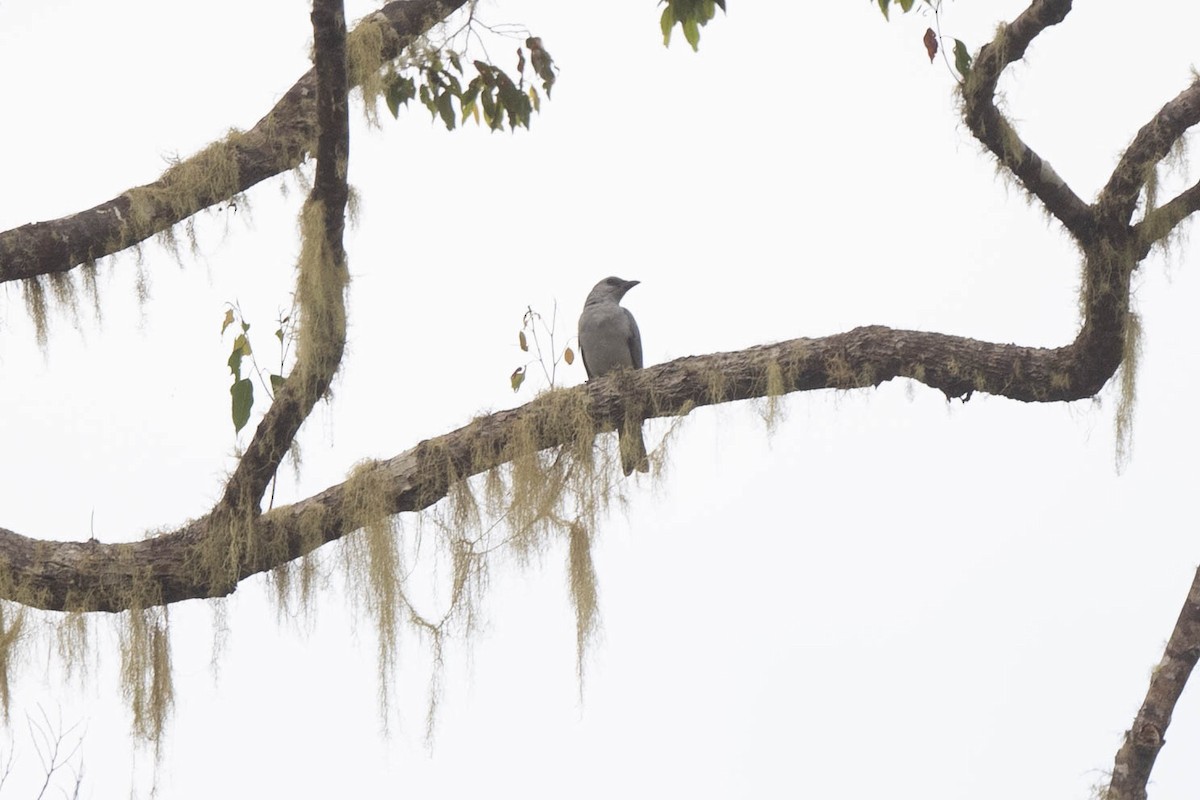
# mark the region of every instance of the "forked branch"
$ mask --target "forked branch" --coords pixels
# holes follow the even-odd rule
[[[317,112],[317,73],[315,68],[304,74],[265,116],[248,131],[235,133],[170,168],[154,183],[129,189],[116,197],[87,210],[51,221],[32,223],[0,233],[0,283],[66,271],[128,248],[168,229],[204,209],[230,199],[269,178],[299,166],[315,146],[318,133]],[[364,20],[362,26],[387,22],[380,57],[385,61],[398,57],[406,47],[465,4],[468,0],[395,0]]]
[[[999,31],[995,39],[982,47],[963,86],[964,118],[973,135],[993,153],[1077,240],[1088,239],[1093,223],[1093,212],[1053,169],[1051,165],[1026,144],[999,111],[995,102],[995,94],[1000,76],[1007,67],[1023,57],[1032,40],[1046,29],[1063,21],[1071,9],[1072,0],[1035,0],[1023,13]]]

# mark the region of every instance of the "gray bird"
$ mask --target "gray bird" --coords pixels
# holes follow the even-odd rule
[[[587,297],[578,325],[578,342],[588,379],[594,379],[619,369],[641,369],[644,365],[639,327],[630,311],[620,306],[620,299],[640,281],[628,281],[615,277],[609,277],[596,284]],[[636,425],[618,427],[620,457],[625,475],[630,475],[634,470],[649,472],[649,465],[639,420]]]

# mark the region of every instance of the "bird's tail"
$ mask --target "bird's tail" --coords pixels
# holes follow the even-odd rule
[[[635,422],[627,426],[619,432],[619,449],[623,472],[627,477],[636,469],[639,472],[645,473],[649,472],[649,463],[640,422]]]

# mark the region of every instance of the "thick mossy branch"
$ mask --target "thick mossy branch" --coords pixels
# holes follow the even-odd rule
[[[247,132],[234,133],[170,167],[157,182],[129,190],[90,209],[52,221],[31,223],[0,234],[0,283],[69,270],[134,245],[173,226],[205,208],[227,200],[266,179],[297,167],[315,147],[319,128],[317,117],[317,76],[315,67],[299,79],[269,113]],[[380,64],[401,55],[402,50],[464,4],[468,0],[399,0],[389,3],[363,21],[362,25],[381,34],[371,39],[383,47],[377,57]],[[369,64],[375,62],[360,49],[353,78],[363,81],[370,73]]]
[[[631,404],[648,417],[673,417],[699,406],[816,389],[869,387],[899,377],[919,380],[951,397],[969,398],[977,390],[1023,401],[1052,402],[1091,398],[1115,372],[1125,346],[1124,310],[1095,304],[1121,316],[1087,323],[1075,344],[1051,349],[992,343],[934,333],[867,327],[819,339],[800,339],[733,352],[683,358],[627,375],[593,381],[584,386],[546,393],[520,408],[494,413],[374,466],[388,513],[423,510],[448,495],[462,479],[511,463],[511,477],[499,492],[520,493],[526,500],[508,522],[517,530],[534,525],[540,509],[549,508],[559,494],[536,459],[555,457],[553,448],[564,448],[583,464],[591,463],[593,434],[616,429]],[[42,609],[121,611],[145,592],[132,595],[130,587],[148,581],[164,603],[231,594],[240,580],[304,556],[322,544],[343,537],[361,525],[361,518],[349,514],[344,484],[262,516],[238,518],[252,547],[244,548],[223,581],[193,567],[204,552],[219,551],[230,535],[230,519],[215,512],[174,532],[143,541],[118,544],[40,541],[0,528],[0,596]],[[564,471],[553,482],[588,479],[586,470]]]
[[[1183,135],[1200,121],[1200,79],[1167,103],[1140,129],[1092,206],[1085,205],[1041,158],[1031,151],[996,108],[994,98],[998,78],[1008,65],[1021,58],[1032,39],[1050,26],[1062,22],[1071,10],[1071,0],[1036,0],[1011,24],[1001,28],[994,41],[983,47],[963,88],[964,118],[973,133],[1068,230],[1086,257],[1080,300],[1084,323],[1075,343],[1082,372],[1097,375],[1121,364],[1121,397],[1116,418],[1118,464],[1129,455],[1141,324],[1130,309],[1130,283],[1133,272],[1155,244],[1165,241],[1185,218],[1200,208],[1200,182],[1157,209],[1157,165],[1180,147]],[[1145,800],[1151,770],[1162,744],[1175,705],[1200,653],[1200,576],[1199,572],[1159,668],[1154,673],[1146,700],[1116,757],[1111,784],[1102,794],[1107,800]],[[1051,376],[1051,387],[1078,388],[1068,373]],[[1144,189],[1147,210],[1140,224],[1129,224]]]

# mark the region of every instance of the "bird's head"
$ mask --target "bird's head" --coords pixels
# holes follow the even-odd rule
[[[619,302],[629,290],[641,282],[636,280],[625,280],[611,275],[597,283],[591,291],[587,299],[588,304],[599,302]]]

